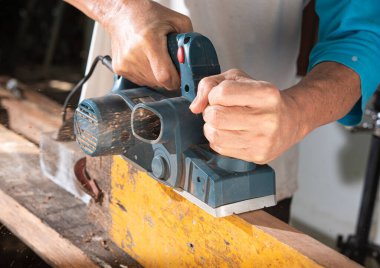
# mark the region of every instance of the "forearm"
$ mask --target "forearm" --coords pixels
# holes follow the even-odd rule
[[[354,71],[347,67],[338,63],[332,62],[324,62],[317,65],[296,85],[286,90],[282,93],[292,101],[295,108],[299,123],[299,134],[301,139],[316,128],[322,125],[339,120],[348,113],[359,99],[361,95],[360,84],[360,78]]]
[[[85,1],[81,0],[63,0],[76,8],[81,11],[89,17],[97,21],[99,21],[104,13],[104,9],[105,1],[99,0],[89,0]]]
[[[114,16],[122,9],[126,7],[137,0],[108,0],[110,1],[102,0],[63,0],[75,7],[94,20],[99,22],[102,24],[107,24],[107,21]],[[139,0],[139,5],[145,4],[149,0]]]

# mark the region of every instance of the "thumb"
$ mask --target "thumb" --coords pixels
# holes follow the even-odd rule
[[[193,30],[192,22],[191,22],[190,18],[186,16],[181,14],[181,16],[179,16],[173,24],[174,27],[177,33],[181,33],[192,32]]]

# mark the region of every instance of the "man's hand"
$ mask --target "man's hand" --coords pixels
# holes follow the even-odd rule
[[[276,158],[308,134],[312,130],[322,125],[339,119],[346,114],[360,97],[360,81],[358,75],[348,68],[337,63],[326,62],[318,65],[298,84],[287,90],[281,91],[273,85],[267,82],[254,80],[242,71],[236,70],[231,70],[221,74],[205,78],[199,84],[197,96],[189,108],[195,113],[202,113],[205,122],[204,133],[210,144],[211,148],[220,154],[261,164],[267,163]]]
[[[178,89],[180,84],[180,78],[169,56],[167,46],[167,34],[174,32],[180,33],[192,31],[192,25],[189,18],[181,14],[160,5],[154,1],[146,0],[131,0],[125,1],[117,0],[113,1],[95,0],[84,1],[74,0],[65,0],[80,9],[90,17],[100,22],[110,34],[112,42],[112,48],[113,68],[117,74],[124,76],[136,84],[154,87],[163,87],[169,89]]]
[[[270,83],[253,79],[243,72],[238,70],[231,70],[221,74],[203,79],[199,84],[197,97],[189,108],[195,113],[202,113],[205,121],[204,134],[209,141],[211,148],[220,154],[262,164],[274,159],[291,146],[297,142],[302,130],[298,124],[299,120],[295,102]]]

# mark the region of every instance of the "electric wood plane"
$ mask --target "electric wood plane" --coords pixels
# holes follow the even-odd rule
[[[194,115],[188,107],[197,94],[197,86],[202,78],[220,73],[220,68],[215,50],[210,40],[198,33],[168,34],[168,51],[181,77],[181,89],[175,93],[136,85],[124,78],[116,75],[114,85],[110,93],[102,97],[85,99],[79,105],[74,114],[74,129],[77,141],[84,152],[90,156],[123,155],[126,161],[132,162],[148,172],[152,178],[174,189],[181,195],[215,217],[221,217],[245,212],[275,205],[275,171],[267,165],[260,165],[220,155],[211,150],[203,134],[203,120],[201,115]],[[112,70],[111,59],[106,56],[103,61]]]

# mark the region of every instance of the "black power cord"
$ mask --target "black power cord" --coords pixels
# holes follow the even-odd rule
[[[112,72],[113,72],[112,64],[112,60],[110,56],[106,55],[107,56],[97,56],[94,60],[92,64],[88,73],[75,85],[66,98],[62,109],[62,120],[63,126],[66,122],[67,118],[66,119],[67,113],[68,105],[73,96],[80,90],[81,90],[83,86],[88,80],[92,75],[98,63],[100,62],[104,65]]]

